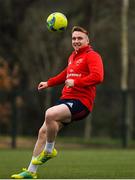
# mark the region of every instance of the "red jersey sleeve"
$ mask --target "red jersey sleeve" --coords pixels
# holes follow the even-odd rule
[[[103,80],[104,73],[102,60],[99,54],[95,52],[90,52],[92,53],[88,53],[86,59],[87,57],[87,61],[90,74],[82,78],[78,78],[74,80],[74,85],[79,87],[83,87],[95,85],[101,83]]]
[[[62,72],[57,75],[56,76],[49,79],[48,80],[47,82],[49,87],[51,87],[57,85],[63,84],[65,82],[67,73],[67,68],[65,68]]]

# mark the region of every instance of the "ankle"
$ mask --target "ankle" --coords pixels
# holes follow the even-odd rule
[[[32,161],[35,157],[33,156],[31,161],[27,170],[31,173],[36,173],[38,168],[38,165],[34,165],[33,166]]]
[[[50,153],[52,152],[54,148],[55,142],[46,142],[45,149],[44,147],[45,152]]]

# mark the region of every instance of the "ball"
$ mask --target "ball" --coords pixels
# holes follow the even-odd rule
[[[54,32],[59,31],[57,32],[62,32],[67,28],[68,22],[68,21],[66,17],[63,13],[57,12],[53,12],[55,13],[50,14],[47,19],[47,27],[50,31]]]

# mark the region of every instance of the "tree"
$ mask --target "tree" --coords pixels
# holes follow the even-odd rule
[[[123,147],[127,147],[128,143],[128,139],[131,138],[132,131],[132,127],[133,109],[133,101],[132,96],[129,92],[128,83],[129,66],[128,49],[128,14],[129,4],[129,0],[123,0],[122,11],[121,15],[122,21],[122,26],[121,47],[122,65],[121,83],[121,88],[123,92],[123,112]]]

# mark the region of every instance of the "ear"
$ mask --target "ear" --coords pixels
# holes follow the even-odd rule
[[[87,35],[87,41],[89,45],[89,39]]]

